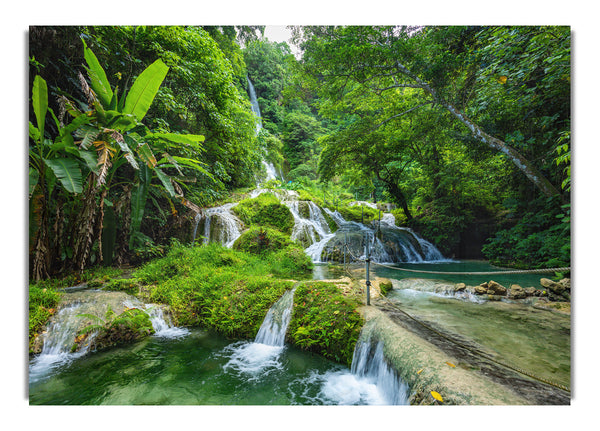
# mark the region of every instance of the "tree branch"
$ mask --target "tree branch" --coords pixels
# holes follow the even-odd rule
[[[405,115],[424,106],[429,105],[431,105],[435,102],[431,101],[428,101],[413,107],[407,110],[389,117],[380,123],[373,127],[370,131],[371,132],[377,129],[388,122],[394,119]]]

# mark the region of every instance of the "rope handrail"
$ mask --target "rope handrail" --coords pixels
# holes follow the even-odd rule
[[[529,273],[533,274],[540,273],[551,273],[571,271],[571,267],[541,268],[543,269],[515,270],[483,271],[473,272],[433,271],[420,270],[403,268],[370,260],[370,262],[376,265],[399,271],[407,272],[431,274],[454,275],[501,275],[520,274]],[[355,256],[350,250],[346,243],[345,246],[346,250],[355,261],[361,262],[365,262],[366,260]]]
[[[499,275],[520,274],[529,273],[533,274],[540,273],[550,273],[571,271],[571,267],[549,268],[541,269],[519,270],[484,271],[482,272],[463,272],[441,271],[430,271],[410,269],[402,268],[372,261],[373,264],[395,270],[408,272],[433,274],[454,275]]]
[[[556,383],[544,378],[538,376],[528,371],[516,367],[508,363],[483,352],[472,348],[444,334],[411,315],[402,309],[397,305],[384,296],[380,296],[386,303],[405,315],[412,320],[451,342],[467,350],[476,355],[534,379],[570,393],[570,388],[564,385]],[[499,274],[537,273],[570,271],[570,267],[553,268],[529,270],[519,270],[515,271],[509,270],[501,271],[479,272],[455,272],[433,271],[410,270],[379,263],[375,262],[369,260],[371,263],[392,269],[402,271],[441,274],[468,275]],[[355,256],[350,250],[347,244],[344,244],[346,250],[354,260],[361,262],[366,262],[366,259],[362,259]],[[348,271],[348,275],[353,277],[353,274]]]

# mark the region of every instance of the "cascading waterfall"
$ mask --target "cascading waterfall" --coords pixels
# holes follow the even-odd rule
[[[238,204],[236,203],[229,203],[222,206],[204,209],[202,215],[198,214],[195,219],[195,223],[193,241],[195,241],[197,229],[201,221],[204,221],[203,232],[203,243],[206,244],[210,242],[218,242],[230,249],[241,234],[243,225],[242,221],[230,210]]]
[[[364,379],[376,385],[385,403],[393,405],[408,404],[408,387],[398,375],[396,371],[391,368],[385,359],[382,341],[377,342],[375,346],[371,339],[357,342],[353,356],[351,370],[352,374],[359,378]]]
[[[119,292],[109,292],[94,290],[83,290],[68,294],[68,305],[63,306],[50,320],[45,331],[42,336],[42,352],[31,361],[29,369],[29,382],[35,382],[47,376],[52,370],[68,364],[74,360],[88,353],[97,332],[91,333],[77,351],[72,351],[77,336],[82,329],[93,322],[80,315],[87,314],[95,315],[102,319],[106,311],[109,307],[118,314],[126,308],[137,308],[145,312],[149,315],[156,337],[177,338],[187,335],[190,331],[185,328],[174,327],[171,323],[166,321],[161,307],[150,304],[144,304],[132,296]]]
[[[310,257],[313,262],[320,262],[322,251],[329,240],[335,236],[330,229],[318,206],[311,201],[288,200],[283,202],[290,210],[294,218],[295,224],[292,233],[291,238],[304,244],[306,254]],[[308,218],[301,217],[299,207],[301,203],[306,206],[308,213]]]
[[[244,341],[232,344],[225,348],[224,353],[231,358],[224,367],[225,370],[249,375],[249,379],[256,379],[282,367],[278,359],[284,348],[285,336],[290,322],[293,305],[294,290],[286,292],[269,310],[253,342]]]
[[[31,361],[29,368],[29,378],[30,382],[38,381],[47,375],[53,370],[61,366],[65,365],[86,354],[89,349],[90,344],[96,333],[91,333],[86,342],[78,352],[71,352],[71,347],[74,343],[78,332],[81,328],[82,319],[77,317],[77,315],[85,312],[83,304],[79,303],[74,303],[63,308],[56,314],[52,318],[42,336],[43,340],[42,352]]]
[[[388,365],[384,355],[384,346],[382,342],[373,340],[370,335],[365,337],[361,333],[361,338],[356,344],[350,371],[346,369],[334,371],[329,371],[323,374],[313,373],[303,381],[306,386],[320,385],[320,392],[310,400],[315,404],[358,405],[408,405],[409,390],[408,385],[401,379],[396,371]]]
[[[321,249],[322,253],[318,260],[325,260],[342,261],[345,245],[348,245],[349,252],[346,257],[347,261],[354,261],[354,257],[365,260],[365,238],[369,237],[371,242],[370,257],[375,262],[384,263],[405,262],[416,263],[446,260],[433,244],[420,237],[410,229],[396,226],[394,216],[389,213],[384,214],[380,221],[375,221],[369,226],[362,223],[347,220],[337,211],[332,211],[326,208],[324,210],[335,222],[338,226],[338,230]]]

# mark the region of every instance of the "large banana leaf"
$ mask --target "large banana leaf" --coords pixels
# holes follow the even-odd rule
[[[135,115],[137,119],[141,121],[146,114],[152,103],[157,92],[169,69],[163,62],[159,59],[146,68],[138,77],[135,81],[126,97],[125,105],[123,109],[123,114],[131,114]]]
[[[172,183],[170,177],[163,172],[158,168],[155,168],[154,171],[168,193],[171,198],[175,197],[175,191]]]
[[[77,194],[82,192],[82,174],[77,161],[71,159],[61,158],[56,158],[54,159],[44,159],[45,164],[49,167],[60,181],[63,186],[68,192]]]
[[[45,119],[48,108],[48,91],[46,81],[37,74],[34,79],[32,91],[32,102],[34,111],[37,121],[37,128],[42,140],[44,135]]]
[[[111,101],[113,98],[113,94],[105,72],[94,53],[87,46],[82,39],[84,47],[84,56],[88,66],[88,72],[91,82],[91,87],[105,109],[110,109]]]

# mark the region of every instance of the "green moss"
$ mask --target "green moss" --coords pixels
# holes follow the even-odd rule
[[[326,221],[329,227],[331,232],[334,233],[338,230],[338,226],[334,220],[324,211],[322,211],[322,214]]]
[[[344,206],[337,209],[343,217],[348,221],[361,222],[368,225],[371,221],[379,219],[378,218],[379,211],[366,206],[361,207],[361,206]]]
[[[29,345],[31,350],[33,341],[37,335],[42,329],[49,319],[55,312],[57,306],[62,294],[54,288],[50,287],[44,287],[36,284],[29,286],[29,299],[28,303],[29,319]]]
[[[137,279],[133,278],[127,278],[125,279],[118,279],[112,280],[106,283],[103,288],[104,290],[117,291],[122,291],[129,294],[134,295],[138,293],[139,289],[139,283]]]
[[[255,254],[259,254],[276,251],[280,250],[294,243],[288,236],[275,229],[264,227],[254,226],[240,236],[235,242],[233,246],[233,249]]]
[[[218,244],[209,244],[202,247],[176,247],[163,258],[149,263],[135,273],[136,277],[144,283],[140,292],[148,301],[169,304],[176,325],[210,327],[227,336],[251,338],[255,336],[269,308],[287,290],[292,289],[293,281],[277,279],[274,275],[287,277],[304,271],[302,265],[294,263],[293,245],[274,252],[265,252],[258,255],[235,250],[228,249]],[[163,268],[170,272],[169,278],[163,276]]]
[[[109,308],[106,314],[106,320],[103,325],[97,324],[90,325],[82,329],[71,350],[75,351],[91,332],[98,331],[98,335],[94,338],[94,345],[96,349],[104,349],[122,344],[135,342],[147,337],[155,332],[149,316],[145,311],[135,308],[128,309],[117,315]],[[93,317],[95,316],[84,315],[87,317]],[[102,319],[95,318],[101,322]]]
[[[312,276],[313,263],[309,256],[307,256],[302,247],[296,244],[292,244],[272,254],[268,258],[273,274],[279,277],[286,278],[308,278]]]
[[[264,193],[255,198],[242,200],[233,210],[240,219],[247,225],[255,225],[271,227],[276,229],[284,233],[291,234],[294,224],[294,220],[293,216],[287,207],[279,202],[278,198],[270,193]]]
[[[389,281],[381,281],[379,285],[380,293],[385,296],[393,289],[393,285],[391,281],[387,280]]]
[[[331,359],[349,366],[351,365],[354,348],[359,336],[364,320],[356,310],[360,305],[359,301],[355,298],[344,296],[334,284],[322,282],[304,282],[296,288],[294,300],[294,310],[287,337],[293,343],[304,349],[312,351]]]
[[[318,206],[322,207],[324,203],[322,198],[318,197],[315,195],[306,190],[298,190],[297,192],[299,195],[298,200],[301,201],[310,201],[314,202]]]

